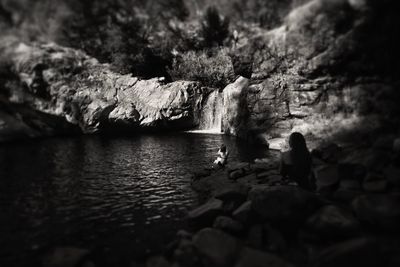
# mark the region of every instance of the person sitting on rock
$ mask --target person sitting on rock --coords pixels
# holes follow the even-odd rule
[[[215,159],[214,164],[221,166],[224,166],[227,162],[228,156],[228,152],[226,146],[223,144],[222,144],[218,152],[218,156],[216,160]]]
[[[304,189],[308,190],[312,190],[312,184],[310,180],[312,160],[311,155],[307,147],[306,142],[304,137],[301,133],[297,132],[293,132],[289,138],[289,142],[290,150],[282,153],[281,157],[280,166],[280,172],[283,177],[290,180],[295,182]]]

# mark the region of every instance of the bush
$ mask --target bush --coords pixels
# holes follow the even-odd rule
[[[199,51],[200,52],[190,51],[185,53],[173,59],[172,67],[169,72],[173,80],[192,80],[201,82],[203,85],[212,87],[221,88],[234,81],[235,76],[232,61],[225,49],[209,49],[211,50]]]

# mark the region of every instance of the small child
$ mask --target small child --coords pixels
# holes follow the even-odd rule
[[[218,156],[216,160],[215,159],[214,164],[216,164],[220,166],[224,166],[227,162],[228,154],[228,152],[225,145],[223,144],[222,144],[218,152]]]

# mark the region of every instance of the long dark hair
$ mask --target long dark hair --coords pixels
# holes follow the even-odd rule
[[[227,152],[226,151],[226,147],[223,143],[220,148],[220,151],[223,153]]]
[[[306,144],[305,138],[304,137],[301,133],[297,132],[293,132],[289,137],[290,153],[295,173],[296,173],[301,176],[305,176],[309,174],[311,166],[311,156]]]

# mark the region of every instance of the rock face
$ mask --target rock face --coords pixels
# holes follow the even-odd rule
[[[146,130],[183,129],[193,128],[198,122],[198,111],[201,107],[203,90],[198,83],[181,81],[166,84],[160,79],[141,80],[127,75],[120,75],[112,72],[107,64],[101,64],[96,60],[79,51],[59,46],[55,44],[41,44],[29,45],[15,41],[8,41],[2,48],[2,56],[9,59],[11,66],[15,73],[14,82],[15,86],[6,86],[5,93],[9,95],[9,102],[23,103],[39,111],[60,117],[73,124],[79,125],[83,132],[94,132],[113,129]],[[39,95],[37,87],[41,88]]]
[[[248,108],[247,131],[248,137],[259,139],[264,142],[270,139],[285,137],[292,131],[299,131],[305,134],[310,133],[318,137],[334,136],[339,133],[363,132],[378,128],[382,124],[395,124],[396,116],[387,115],[399,111],[395,103],[399,101],[400,96],[396,90],[399,81],[394,74],[397,69],[395,62],[399,59],[399,52],[393,52],[393,57],[387,57],[385,51],[394,51],[394,44],[399,45],[398,37],[395,41],[383,33],[394,31],[391,23],[398,25],[400,21],[390,9],[399,6],[395,1],[372,3],[375,1],[354,1],[338,0],[334,1],[312,0],[293,9],[285,19],[283,25],[269,31],[260,30],[260,34],[253,41],[260,44],[254,53],[253,71],[246,93],[246,100]],[[384,22],[383,16],[390,22]]]

